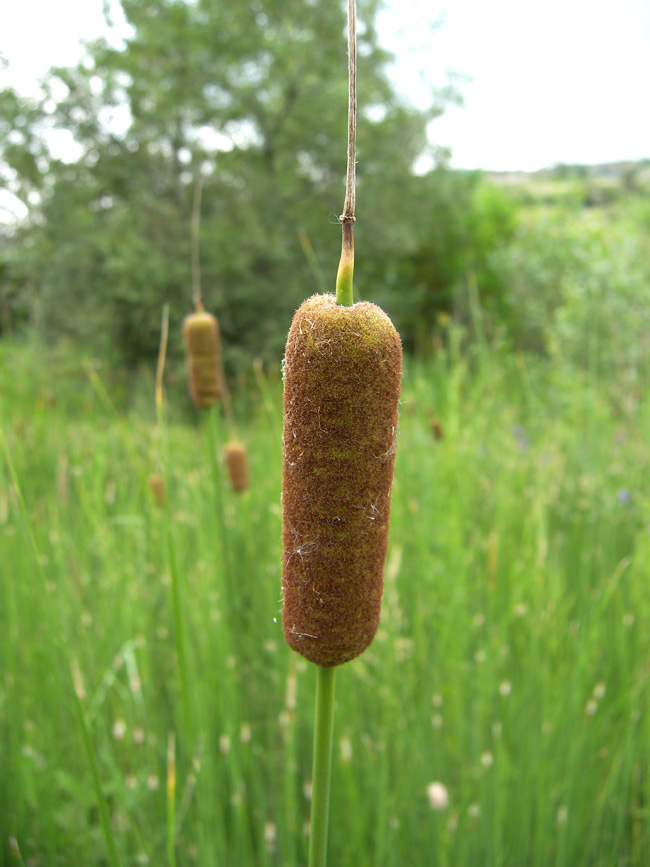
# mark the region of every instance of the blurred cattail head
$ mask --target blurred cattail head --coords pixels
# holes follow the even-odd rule
[[[222,396],[221,358],[219,329],[217,319],[211,314],[204,311],[199,311],[186,316],[183,325],[183,333],[186,351],[189,383],[191,397],[195,405],[200,408],[206,408],[217,402]]]
[[[166,497],[165,482],[163,476],[157,473],[154,473],[149,476],[149,486],[156,504],[160,507],[164,507],[166,503]]]
[[[236,492],[241,492],[247,489],[249,485],[248,464],[248,456],[246,447],[242,444],[236,441],[232,441],[226,444],[224,451],[224,456],[227,469],[232,490]]]
[[[378,306],[364,302],[348,307],[337,304],[334,295],[319,295],[306,300],[294,316],[285,352],[283,462],[283,623],[286,642],[312,662],[327,667],[345,663],[362,653],[373,639],[379,623],[388,530],[401,378],[401,341],[391,321]]]
[[[431,432],[434,438],[439,441],[443,439],[444,435],[444,431],[442,425],[440,421],[436,416],[430,421],[430,426]]]

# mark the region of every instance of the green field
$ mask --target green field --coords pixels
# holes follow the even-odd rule
[[[648,481],[650,416],[642,367],[624,381],[479,342],[461,353],[459,331],[452,324],[434,359],[405,366],[382,625],[370,650],[338,671],[329,850],[331,865],[533,867],[644,865],[650,858],[649,800],[650,516]],[[3,458],[0,462],[0,825],[3,865],[305,865],[315,678],[313,667],[287,649],[282,637],[280,589],[281,384],[278,370],[267,370],[233,394],[239,437],[249,449],[251,486],[243,495],[231,492],[220,456],[227,432],[221,409],[193,418],[182,386],[170,388],[163,418],[156,420],[152,381],[139,386],[152,399],[137,411],[114,408],[110,374],[64,355],[57,360],[22,344],[0,342],[0,402]],[[156,471],[166,478],[167,507],[156,506],[147,480]],[[445,786],[449,802],[435,804],[434,781]]]
[[[351,222],[356,219],[355,298],[381,305],[400,334],[405,361],[381,625],[364,654],[337,669],[328,867],[648,867],[650,856],[650,159],[550,167],[535,173],[458,171],[434,121],[463,100],[464,76],[453,73],[398,91],[374,0],[359,3],[357,100],[356,57],[341,1],[105,0],[106,37],[86,41],[73,65],[50,68],[34,96],[0,85],[0,867],[307,867],[317,669],[284,644],[281,601],[282,355],[292,315],[306,297],[337,289],[338,302],[352,301]],[[188,396],[181,322],[193,307],[217,317],[229,401],[199,413]],[[234,435],[248,450],[250,486],[240,494],[231,489],[223,449]],[[341,413],[336,423],[389,466],[393,447]],[[344,473],[362,463],[339,441],[327,451]],[[208,326],[195,357],[203,373],[217,339]],[[415,38],[418,55],[442,22],[432,20]],[[384,475],[360,514],[374,521]],[[350,548],[352,523],[321,508],[318,520],[337,519]],[[361,503],[341,485],[322,502]],[[485,133],[496,142],[508,134],[495,115]],[[166,371],[154,388],[159,344],[166,346]],[[355,366],[355,389],[380,378]],[[313,787],[316,817],[323,776],[317,770]],[[316,819],[311,843],[326,839]],[[334,335],[326,359],[338,364]],[[161,342],[161,311],[170,340]]]

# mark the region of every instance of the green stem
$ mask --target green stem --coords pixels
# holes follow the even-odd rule
[[[318,666],[317,677],[313,762],[311,819],[309,853],[309,867],[326,867],[330,791],[334,706],[335,667],[326,668]]]
[[[225,529],[225,512],[223,496],[223,473],[218,460],[223,448],[223,438],[219,404],[209,407],[208,413],[210,430],[208,447],[210,464],[214,488],[217,533],[221,560],[221,570],[226,591],[230,597],[230,588],[228,583],[230,576],[230,561],[227,536]],[[230,598],[230,604],[234,604],[234,599]]]
[[[176,797],[176,764],[175,737],[173,732],[170,732],[168,738],[167,761],[167,858],[169,867],[175,867],[176,863],[175,851],[176,833],[175,809]]]
[[[353,293],[354,251],[354,217],[343,217],[341,218],[342,226],[342,251],[336,281],[336,298],[337,304],[345,306],[353,306],[354,302]]]
[[[165,521],[164,530],[166,539],[171,585],[172,608],[174,624],[174,637],[177,657],[183,716],[184,734],[191,744],[194,734],[193,725],[194,719],[191,709],[189,667],[188,668],[185,608],[172,525],[172,518],[169,497],[168,448],[163,389],[163,377],[168,335],[168,305],[164,305],[160,345],[156,375],[155,399],[157,423],[156,433],[160,438],[160,452],[159,457],[167,494],[164,507]]]
[[[186,736],[191,742],[193,737],[192,719],[190,698],[188,664],[186,649],[186,629],[180,583],[180,577],[177,563],[176,550],[171,525],[171,517],[167,506],[166,534],[171,582],[172,608],[174,624],[175,647],[177,655],[183,714],[183,720]]]

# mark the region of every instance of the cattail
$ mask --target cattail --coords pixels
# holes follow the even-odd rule
[[[197,407],[206,408],[217,402],[222,396],[221,361],[219,328],[217,320],[212,314],[200,310],[187,316],[183,324],[183,332],[187,356],[188,374],[191,398]]]
[[[401,378],[401,341],[391,321],[378,306],[363,301],[352,306],[337,305],[334,295],[315,295],[303,303],[294,317],[287,341],[284,376],[283,553],[283,625],[287,644],[311,661],[325,668],[342,664],[360,655],[373,640],[379,622],[388,534],[390,505]]]
[[[224,451],[224,456],[232,490],[236,492],[241,492],[247,489],[249,485],[248,466],[248,456],[246,447],[242,444],[236,441],[232,441],[226,444]]]
[[[163,476],[157,473],[154,473],[149,476],[149,486],[155,502],[157,506],[162,507],[166,506],[166,499],[165,482]]]
[[[444,433],[442,425],[440,421],[436,416],[431,421],[430,426],[431,432],[434,438],[438,441],[442,440],[444,437]]]

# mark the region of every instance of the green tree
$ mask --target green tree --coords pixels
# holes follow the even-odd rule
[[[346,154],[347,84],[344,4],[320,0],[254,0],[242,3],[208,0],[121,0],[131,33],[121,47],[97,40],[77,67],[52,69],[46,81],[47,95],[39,104],[30,104],[9,90],[1,94],[4,119],[0,128],[0,148],[13,190],[28,208],[28,217],[10,242],[12,271],[34,284],[38,301],[35,317],[47,335],[69,334],[90,341],[96,349],[113,348],[127,362],[154,355],[157,345],[161,305],[170,302],[173,325],[191,308],[190,219],[193,188],[202,174],[205,180],[201,233],[202,284],[206,305],[219,317],[230,364],[246,364],[252,356],[280,356],[290,315],[308,293],[333,289],[340,239],[337,217],[342,205]],[[411,168],[426,146],[426,124],[442,106],[423,112],[405,104],[392,88],[385,69],[389,57],[379,46],[374,25],[378,0],[361,0],[359,50],[358,282],[361,295],[375,296],[378,283],[397,260],[412,253],[418,233],[413,231],[423,200]],[[54,157],[49,143],[52,129],[65,131],[75,149],[64,159]]]
[[[405,255],[394,258],[386,273],[385,288],[381,302],[391,314],[409,351],[425,356],[433,346],[432,340],[440,320],[453,316],[464,323],[470,321],[468,284],[476,287],[477,301],[492,320],[508,323],[510,313],[507,285],[499,269],[493,267],[494,254],[510,244],[515,235],[518,220],[515,206],[501,189],[484,181],[479,172],[452,171],[443,165],[421,177],[411,177],[406,195],[417,219],[412,221],[408,243],[404,245]]]

